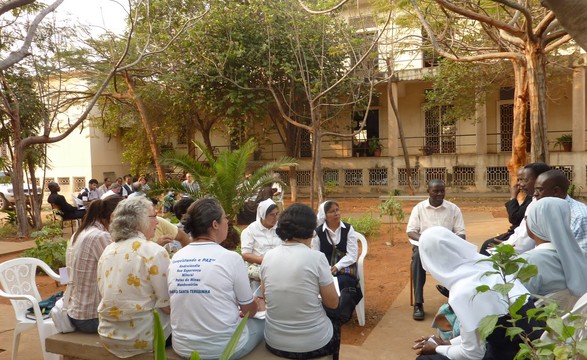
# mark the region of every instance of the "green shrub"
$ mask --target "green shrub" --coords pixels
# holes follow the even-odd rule
[[[380,220],[373,217],[372,214],[366,214],[357,218],[349,217],[342,220],[352,225],[355,230],[356,231],[366,236],[377,235],[379,232],[381,224]]]
[[[27,250],[23,253],[23,256],[36,258],[41,260],[48,264],[56,273],[60,267],[65,267],[65,257],[67,244],[67,240],[63,239],[63,231],[58,224],[52,224],[44,227],[39,231],[31,233],[31,235],[35,240],[35,247]]]

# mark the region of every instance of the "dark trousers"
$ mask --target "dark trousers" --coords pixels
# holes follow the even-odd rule
[[[416,304],[424,304],[423,294],[423,290],[426,280],[426,271],[422,268],[421,260],[419,254],[419,250],[418,246],[413,246],[413,250],[411,266],[412,279],[414,292],[414,299]]]

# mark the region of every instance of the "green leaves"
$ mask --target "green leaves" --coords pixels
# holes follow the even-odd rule
[[[162,325],[160,320],[160,316],[157,310],[153,309],[154,322],[153,343],[154,356],[155,360],[165,360],[166,358],[165,342],[166,342]]]
[[[241,320],[235,331],[231,337],[222,354],[219,360],[229,360],[234,353],[239,340],[245,327],[249,317],[247,312]]]
[[[496,326],[499,316],[500,315],[488,315],[481,320],[478,326],[478,330],[483,341],[493,332]]]

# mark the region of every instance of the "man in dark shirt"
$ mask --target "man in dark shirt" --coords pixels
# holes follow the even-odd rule
[[[77,219],[81,219],[85,214],[85,209],[79,209],[73,206],[68,203],[63,195],[58,194],[60,188],[58,184],[54,182],[48,183],[48,187],[51,193],[47,200],[53,207],[59,209],[63,214],[63,220]]]

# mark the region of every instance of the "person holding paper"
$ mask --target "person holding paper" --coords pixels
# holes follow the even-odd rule
[[[440,226],[444,227],[463,239],[466,239],[464,221],[460,208],[451,202],[444,200],[445,196],[445,185],[444,181],[437,179],[429,180],[427,191],[430,198],[417,204],[412,210],[406,229],[408,237],[415,246],[413,246],[412,262],[411,267],[415,301],[413,315],[413,320],[424,320],[425,316],[423,305],[424,301],[423,294],[423,290],[426,279],[426,272],[422,267],[417,242],[424,231],[429,228],[435,226]]]
[[[281,357],[297,359],[309,359],[333,354],[333,359],[338,359],[340,346],[340,321],[336,318],[329,318],[325,309],[337,309],[339,301],[329,263],[323,254],[310,248],[316,224],[316,216],[310,207],[302,204],[293,204],[282,213],[276,231],[277,235],[286,242],[265,254],[261,268],[261,286],[266,302],[266,315],[265,336],[266,348],[272,353]]]
[[[66,291],[67,303],[65,307],[71,322],[77,331],[88,333],[98,333],[98,308],[101,298],[96,280],[97,274],[98,261],[104,250],[112,241],[108,231],[111,216],[119,202],[124,199],[119,196],[112,196],[104,200],[96,200],[91,203],[81,224],[68,242],[66,253],[66,264],[69,280]]]

